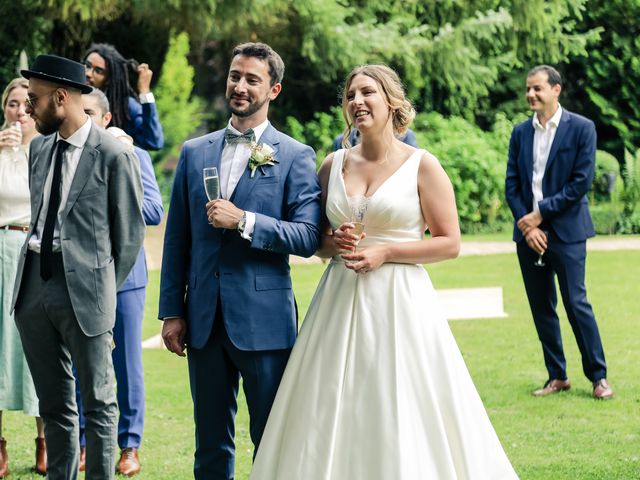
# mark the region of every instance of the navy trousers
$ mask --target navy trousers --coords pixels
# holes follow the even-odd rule
[[[194,479],[199,480],[232,480],[234,476],[235,445],[234,440],[235,429],[234,421],[237,410],[237,398],[240,376],[243,381],[243,388],[247,402],[250,419],[250,434],[254,447],[254,457],[260,442],[274,398],[292,349],[260,351],[243,351],[234,346],[228,336],[220,313],[216,316],[212,333],[206,345],[200,349],[189,348],[187,352],[191,390],[194,408],[196,447],[194,465]]]
[[[592,308],[587,299],[585,283],[586,242],[570,243],[563,243],[550,231],[548,243],[548,248],[543,257],[544,267],[534,265],[539,255],[529,247],[524,240],[517,244],[517,252],[524,283],[538,336],[542,345],[545,363],[550,379],[567,379],[566,362],[564,354],[558,315],[556,311],[557,297],[555,282],[556,277],[569,322],[575,336],[582,358],[582,365],[585,376],[593,382],[606,377],[607,372],[604,353],[599,331]]]

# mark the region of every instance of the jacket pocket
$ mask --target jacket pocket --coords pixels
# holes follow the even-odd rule
[[[268,184],[277,183],[279,182],[280,176],[279,175],[276,175],[272,176],[261,176],[256,178],[255,180],[256,182],[256,186],[264,185]],[[256,170],[256,175],[257,175],[259,171],[259,167],[257,171]]]
[[[115,289],[116,285],[115,272],[115,268],[112,257],[108,262],[108,263],[93,270],[96,295],[96,300],[98,308],[102,313],[108,313],[110,310],[115,308]]]
[[[280,289],[291,289],[292,287],[291,279],[289,275],[257,275],[255,279],[255,287],[257,291],[271,290]]]
[[[86,198],[92,197],[96,195],[101,194],[106,191],[106,186],[104,185],[98,185],[100,186],[93,187],[82,191],[78,197],[78,201]]]

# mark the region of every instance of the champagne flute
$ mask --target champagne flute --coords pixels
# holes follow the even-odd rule
[[[11,123],[10,128],[14,131],[15,131],[18,138],[17,143],[11,147],[14,152],[18,152],[20,148],[20,146],[22,139],[22,134],[21,125],[19,121],[16,121]]]
[[[534,266],[540,267],[544,267],[546,265],[543,259],[544,252],[542,252],[538,254],[538,259],[534,262]],[[548,233],[547,231],[543,231],[543,232],[547,238],[548,240]]]
[[[204,185],[207,197],[209,201],[216,200],[220,198],[220,182],[218,172],[216,167],[203,168],[203,173]]]
[[[350,220],[354,227],[351,232],[359,237],[361,236],[365,229],[364,218],[368,207],[369,199],[362,195],[357,195],[359,196],[350,197],[349,201],[351,213],[351,216]],[[359,242],[360,238],[356,242],[356,246]]]

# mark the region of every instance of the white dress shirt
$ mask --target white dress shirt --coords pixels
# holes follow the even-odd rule
[[[539,211],[538,203],[543,199],[542,183],[551,147],[553,143],[562,114],[562,107],[558,104],[558,109],[551,118],[547,121],[544,127],[538,120],[537,112],[533,118],[534,135],[533,146],[533,172],[532,177],[533,207],[534,211]]]
[[[48,204],[50,196],[53,172],[58,145],[59,140],[65,140],[69,145],[63,154],[63,160],[61,174],[60,204],[53,234],[53,251],[60,251],[60,212],[64,211],[72,182],[80,160],[82,152],[89,135],[92,124],[91,118],[87,116],[86,122],[68,138],[64,139],[57,132],[55,137],[56,145],[52,157],[51,163],[43,189],[42,205],[38,218],[36,226],[29,240],[29,249],[39,253],[41,245],[41,240],[48,209]]]
[[[241,177],[248,166],[249,159],[251,152],[248,143],[238,143],[230,144],[225,141],[225,145],[222,152],[219,172],[220,180],[221,197],[228,200],[232,195]],[[245,239],[250,240],[255,226],[255,213],[246,211],[246,224],[242,235]],[[269,121],[265,120],[264,122],[253,129],[256,143],[258,143],[262,135],[269,125]],[[229,121],[227,128],[232,132],[240,135],[242,133],[232,126],[231,121]]]

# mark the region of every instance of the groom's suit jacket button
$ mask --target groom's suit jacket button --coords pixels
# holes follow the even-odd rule
[[[220,276],[219,272],[215,272],[214,275],[215,278],[219,278]]]

